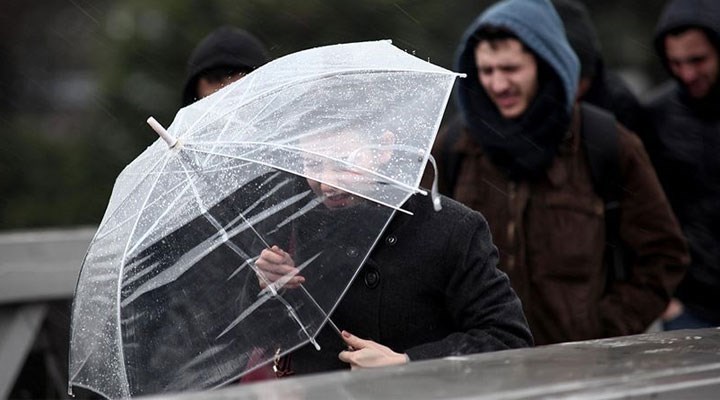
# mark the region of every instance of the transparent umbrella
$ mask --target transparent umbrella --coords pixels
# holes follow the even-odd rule
[[[72,314],[69,385],[88,388],[108,398],[124,398],[146,394],[211,388],[226,384],[283,355],[314,340],[395,212],[412,195],[421,191],[418,187],[435,136],[457,74],[421,60],[395,47],[387,40],[320,47],[281,57],[212,95],[180,110],[167,130],[151,122],[164,139],[152,144],[119,174],[105,214],[85,257],[77,286]],[[254,264],[262,250],[277,245],[289,253],[306,281],[300,288],[285,287],[291,275],[267,281]]]

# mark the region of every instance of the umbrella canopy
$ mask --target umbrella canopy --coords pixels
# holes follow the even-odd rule
[[[273,61],[214,94],[180,110],[162,139],[152,144],[119,174],[107,209],[83,263],[74,300],[71,331],[69,384],[90,389],[110,398],[123,398],[152,393],[216,387],[235,380],[274,358],[311,342],[325,323],[392,216],[417,189],[455,78],[459,75],[423,61],[392,46],[388,40],[321,47],[292,54]],[[279,279],[261,291],[254,262],[262,250],[275,244],[288,251],[307,281],[299,288],[284,288],[288,278]],[[338,190],[321,192],[320,183]]]

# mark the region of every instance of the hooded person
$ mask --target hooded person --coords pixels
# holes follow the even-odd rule
[[[223,26],[208,34],[195,48],[188,59],[187,68],[187,75],[183,89],[182,104],[186,106],[203,97],[207,96],[221,87],[239,79],[248,73],[268,62],[267,50],[260,40],[245,30],[230,26]]]
[[[646,103],[655,134],[647,147],[661,181],[690,245],[691,263],[687,275],[677,290],[676,297],[665,316],[665,329],[693,328],[720,325],[720,209],[716,206],[720,198],[720,160],[717,155],[720,151],[720,25],[720,2],[712,0],[675,0],[667,3],[657,24],[654,45],[659,58],[673,79],[662,84],[648,95]]]
[[[537,345],[631,334],[643,332],[662,313],[683,273],[687,258],[686,244],[639,139],[621,125],[617,125],[620,186],[626,189],[619,200],[621,221],[618,235],[632,257],[629,276],[623,281],[610,279],[603,258],[605,243],[604,201],[594,190],[587,154],[580,143],[583,130],[580,107],[575,103],[581,67],[566,38],[562,22],[549,0],[504,0],[487,9],[468,27],[457,52],[456,70],[468,74],[456,86],[456,97],[461,113],[456,130],[451,126],[439,136],[433,151],[439,165],[441,190],[486,216],[500,254],[500,266],[510,277],[510,281],[523,302],[525,312]],[[455,170],[450,186],[444,169]]]
[[[611,112],[628,129],[644,138],[648,128],[642,107],[638,99],[625,82],[617,73],[606,68],[601,52],[601,44],[596,30],[588,10],[584,4],[577,0],[552,0],[553,4],[562,20],[569,43],[578,57],[581,67],[578,99],[597,106]]]

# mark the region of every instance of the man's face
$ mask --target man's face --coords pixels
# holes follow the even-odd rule
[[[243,78],[247,73],[239,72],[227,76],[222,79],[217,81],[208,79],[207,77],[201,77],[197,82],[197,88],[198,98],[201,99],[210,95],[214,93],[223,87],[228,85]]]
[[[363,193],[370,192],[375,184],[373,178],[359,169],[373,170],[379,165],[388,161],[389,151],[378,150],[377,144],[370,143],[362,134],[351,132],[335,133],[321,134],[308,139],[304,139],[300,147],[311,153],[318,153],[327,155],[332,158],[316,157],[309,157],[304,160],[304,171],[307,175],[317,179],[307,179],[308,184],[315,194],[321,198],[327,208],[341,208],[348,207],[361,203],[363,199],[338,188],[340,187],[351,188]]]
[[[686,88],[691,96],[698,99],[702,98],[709,94],[713,87],[717,83],[719,63],[717,51],[702,31],[698,29],[692,29],[677,35],[668,35],[665,39],[665,50],[669,67],[672,73]]]
[[[342,186],[352,184],[353,180],[361,178],[360,176],[349,171],[344,171],[333,162],[325,161],[309,161],[305,163],[305,173],[318,177],[322,182],[311,179],[307,179],[308,184],[313,192],[322,199],[326,207],[331,208],[343,208],[352,206],[359,203],[361,199],[353,195],[338,188],[333,185]]]
[[[518,118],[525,112],[537,93],[538,88],[537,69],[537,64],[532,54],[524,50],[520,41],[513,39],[507,39],[493,42],[482,41],[475,47],[475,60],[478,71],[478,77],[481,84],[492,101],[496,106],[503,117],[509,119]]]

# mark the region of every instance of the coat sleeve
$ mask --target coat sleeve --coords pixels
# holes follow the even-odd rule
[[[450,277],[444,294],[447,310],[457,330],[441,340],[420,345],[407,349],[406,353],[411,360],[418,360],[532,346],[533,340],[522,309],[521,302],[511,287],[507,276],[496,267],[498,260],[498,252],[491,239],[491,235],[485,219],[478,212],[468,212],[456,225],[448,239],[449,244],[444,255],[447,262],[445,266]]]
[[[664,310],[674,290],[684,275],[689,259],[687,244],[644,148],[637,136],[620,128],[620,156],[623,191],[620,207],[620,238],[630,253],[630,276],[626,280],[610,282],[600,305],[600,319],[605,336],[616,336],[642,333]]]

